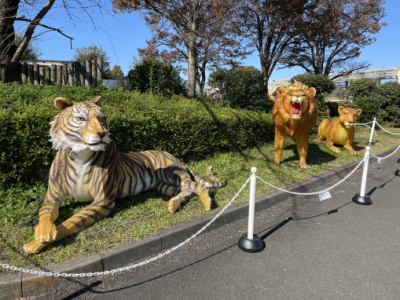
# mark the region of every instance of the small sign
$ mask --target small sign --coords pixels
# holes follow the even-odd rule
[[[329,191],[327,191],[320,193],[319,196],[320,201],[323,201],[327,199],[331,198],[331,193],[330,195]]]
[[[382,158],[378,158],[378,165],[376,169],[376,171],[377,171],[381,172],[382,170],[381,161],[382,163]]]

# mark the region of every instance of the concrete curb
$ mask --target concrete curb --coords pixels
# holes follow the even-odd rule
[[[170,248],[184,241],[201,228],[216,215],[219,211],[177,224],[172,228],[159,231],[155,234],[147,236],[140,240],[124,243],[109,250],[95,255],[90,255],[60,263],[39,268],[35,270],[71,273],[106,271],[124,266]],[[84,286],[86,282],[94,280],[89,278],[73,278],[47,277],[19,273],[0,276],[0,300],[4,300],[37,295],[56,289],[74,285]],[[287,191],[306,192],[311,189],[340,178],[348,174],[359,163],[356,161],[328,171],[287,187]],[[231,207],[208,227],[205,233],[248,216],[248,202],[244,201],[236,204]],[[256,212],[263,210],[294,197],[293,195],[279,191],[275,191],[256,198]],[[398,147],[396,146],[378,154],[377,156],[385,156],[393,152]],[[376,158],[371,158],[370,163],[375,162]]]

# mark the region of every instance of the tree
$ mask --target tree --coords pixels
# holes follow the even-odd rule
[[[109,62],[110,60],[105,50],[103,50],[102,46],[98,46],[94,44],[90,45],[92,46],[77,48],[75,49],[75,53],[73,57],[72,58],[73,61],[78,61],[95,60],[99,58],[100,57],[102,57],[104,63],[105,62]],[[107,67],[102,66],[103,77],[106,78],[113,76],[111,70]]]
[[[102,57],[104,62],[109,61],[110,59],[107,54],[105,50],[103,50],[102,46],[98,46],[94,44],[90,45],[92,46],[77,48],[75,49],[75,53],[72,59],[72,60],[77,61],[94,60],[100,57]]]
[[[25,51],[33,39],[50,31],[55,31],[72,40],[74,39],[63,33],[62,28],[58,28],[47,25],[42,22],[50,10],[57,11],[61,9],[65,10],[71,22],[75,23],[80,21],[85,13],[87,19],[91,20],[95,28],[94,15],[95,8],[108,12],[101,3],[103,0],[72,0],[74,1],[61,0],[59,4],[55,4],[56,0],[38,1],[4,0],[0,0],[0,80],[7,81],[15,81],[19,79],[19,62],[22,58]],[[20,44],[17,46],[15,37],[16,33],[16,26],[21,23],[26,25]]]
[[[251,66],[246,66],[244,67],[238,67],[227,71],[223,79],[222,96],[222,102],[228,104],[234,108],[257,110],[271,111],[273,104],[271,100],[263,97],[263,77],[261,71]]]
[[[375,93],[377,91],[378,87],[378,80],[373,79],[369,78],[363,78],[355,80],[350,80],[350,84],[347,89],[348,93],[355,98],[359,97],[360,96],[368,96]]]
[[[253,52],[248,50],[241,38],[232,31],[228,20],[229,16],[222,18],[212,26],[205,28],[203,34],[196,39],[197,59],[195,60],[196,68],[196,91],[202,94],[206,79],[206,70],[216,70],[225,67],[233,68],[240,66],[245,57]],[[174,64],[176,68],[179,62],[188,63],[188,54],[186,50],[185,45],[179,35],[174,33],[169,23],[160,21],[150,27],[153,33],[152,39],[147,42],[148,48],[138,49],[140,54],[144,55],[153,59],[159,59],[167,63]],[[171,51],[164,50],[158,51],[160,46],[167,46]],[[186,68],[178,68],[182,71],[186,72]]]
[[[171,0],[167,1],[163,0],[113,0],[112,2],[115,9],[123,12],[140,11],[143,18],[149,26],[172,29],[175,33],[174,35],[181,40],[176,43],[181,43],[187,56],[188,68],[188,91],[189,95],[196,95],[196,77],[199,53],[199,38],[205,38],[213,26],[227,20],[230,14],[235,8],[233,0]]]
[[[264,84],[264,95],[268,95],[268,82],[271,75],[284,52],[295,36],[299,34],[303,25],[303,15],[306,10],[313,9],[314,5],[318,0],[243,0],[239,10],[237,12],[232,25],[238,34],[248,39],[253,47],[259,52],[260,61]]]
[[[333,73],[332,79],[347,75],[357,70],[364,69],[370,65],[365,61],[355,61],[360,55],[362,49],[376,41],[372,35],[378,33],[382,27],[388,25],[384,23],[379,22],[385,15],[384,0],[320,0],[316,9],[312,10],[306,10],[303,16],[304,24],[304,28],[292,43],[286,50],[281,62],[282,68],[297,66],[302,67],[305,71],[309,73],[329,75]]]
[[[121,67],[118,65],[114,65],[113,69],[111,71],[111,76],[123,76],[123,73]]]
[[[180,77],[178,72],[174,67],[157,60],[143,58],[137,62],[127,75],[128,82],[131,90],[136,90],[142,93],[148,92],[159,93],[170,96],[174,94],[186,94],[185,83]]]
[[[209,74],[208,82],[207,82],[209,86],[222,88],[224,80],[227,74],[227,71],[223,69],[218,69],[213,72]]]
[[[42,52],[40,48],[35,45],[34,41],[31,41],[23,53],[21,60],[37,60],[42,56]],[[21,34],[16,34],[15,37],[15,44],[17,48],[22,42],[23,37],[22,36]]]

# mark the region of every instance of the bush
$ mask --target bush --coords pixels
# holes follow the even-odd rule
[[[376,92],[381,98],[381,109],[385,111],[388,115],[384,118],[386,122],[390,122],[392,126],[396,127],[400,127],[400,84],[396,82],[387,82],[387,83],[380,85],[376,91]]]
[[[128,73],[127,78],[131,91],[138,91],[142,93],[151,92],[156,94],[171,95],[187,94],[186,87],[186,83],[179,75],[179,73],[173,66],[165,64],[161,61],[148,59],[144,59],[138,63]]]
[[[222,93],[223,103],[227,104],[234,108],[238,108],[256,110],[271,111],[273,105],[272,101],[264,97],[263,90],[263,77],[261,72],[257,69],[253,67],[238,67],[231,70],[227,71],[223,80]]]
[[[356,99],[357,108],[362,109],[362,113],[358,119],[357,118],[357,122],[364,123],[368,122],[373,120],[373,118],[376,118],[379,123],[382,123],[387,116],[386,112],[380,109],[382,98],[381,96],[374,94],[370,96],[358,96]]]
[[[103,87],[76,87],[19,85],[0,83],[0,123],[0,182],[14,182],[29,179],[34,181],[35,177],[28,178],[28,170],[50,164],[56,152],[52,149],[49,140],[50,123],[59,112],[53,105],[53,100],[57,97],[64,97],[73,101],[87,101],[98,95],[102,96],[104,101],[102,106],[108,117],[109,128],[120,152],[132,152],[153,149],[167,151],[181,159],[218,151],[225,151],[235,147],[248,147],[263,144],[267,141],[272,141],[274,136],[274,124],[270,114],[223,107],[204,100],[194,101],[181,96],[166,97],[159,95],[143,94],[116,89],[107,89]]]
[[[373,79],[367,78],[362,78],[360,79],[354,80],[350,80],[350,84],[347,89],[350,95],[355,97],[356,98],[360,96],[370,96],[375,93],[378,87],[378,81]]]

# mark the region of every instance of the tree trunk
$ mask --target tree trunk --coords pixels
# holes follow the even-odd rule
[[[0,0],[0,81],[4,81],[7,82],[19,80],[20,74],[18,74],[19,68],[19,63],[11,65],[11,60],[13,56],[16,51],[16,47],[14,42],[15,38],[14,22],[14,18],[17,14],[19,4],[21,0]]]
[[[195,96],[196,94],[196,76],[197,72],[196,68],[197,54],[197,50],[195,46],[195,37],[193,33],[192,35],[192,39],[189,43],[188,56],[188,95],[191,96]]]
[[[268,73],[268,70],[269,68],[263,64],[262,60],[261,62],[261,66],[263,78],[263,98],[265,98],[265,100],[268,96],[268,84],[270,76]]]

